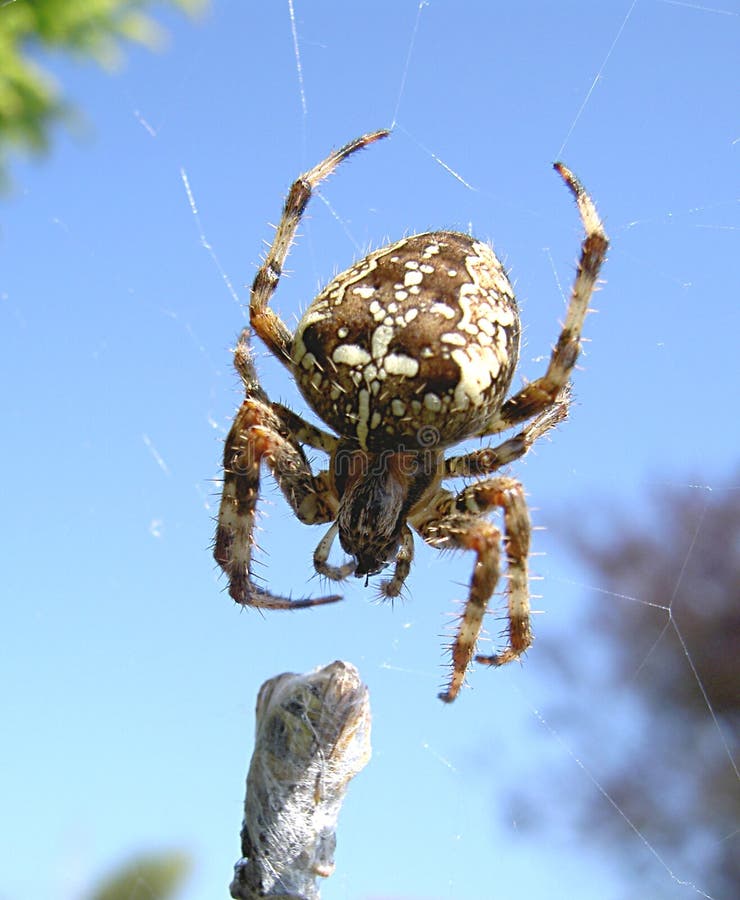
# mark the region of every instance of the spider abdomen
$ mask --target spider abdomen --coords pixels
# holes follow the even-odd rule
[[[489,245],[459,232],[432,232],[409,237],[374,252],[334,278],[310,305],[295,331],[291,356],[296,379],[305,399],[323,421],[340,434],[357,440],[361,448],[376,451],[400,448],[445,447],[480,432],[500,408],[507,393],[518,358],[520,326],[515,297],[505,271]]]

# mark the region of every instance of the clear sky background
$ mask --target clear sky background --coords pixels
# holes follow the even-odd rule
[[[72,898],[97,877],[139,850],[183,846],[197,861],[186,900],[226,896],[238,840],[256,693],[265,678],[342,658],[357,664],[372,693],[375,758],[351,787],[340,824],[336,874],[322,887],[325,900],[450,900],[463,897],[614,898],[640,895],[634,874],[578,838],[551,844],[523,829],[504,800],[508,790],[553,767],[584,765],[582,789],[592,792],[605,758],[621,750],[562,734],[549,716],[578,686],[553,682],[536,643],[523,666],[471,672],[469,688],[451,708],[439,703],[446,625],[469,580],[472,558],[443,556],[420,545],[405,600],[391,608],[353,579],[342,605],[293,614],[240,611],[229,599],[210,555],[222,440],[241,397],[229,352],[244,321],[248,285],[292,179],[349,138],[396,122],[394,135],[348,162],[312,203],[273,305],[291,324],[322,283],[368,248],[411,231],[451,227],[491,240],[513,275],[526,327],[520,376],[536,378],[554,341],[581,240],[578,212],[550,164],[560,156],[579,175],[597,202],[613,243],[579,373],[572,420],[512,471],[526,483],[536,525],[540,645],[562,638],[579,654],[592,637],[580,628],[586,594],[606,605],[625,600],[587,590],[586,575],[558,537],[558,521],[580,505],[617,506],[640,518],[646,490],[665,484],[722,486],[737,457],[738,314],[737,107],[739,6],[731,0],[525,3],[395,0],[349,3],[294,0],[300,78],[287,2],[217,2],[199,23],[162,12],[171,39],[160,54],[134,49],[117,75],[58,59],[51,66],[86,119],[78,136],[59,130],[48,160],[13,166],[14,194],[1,200],[0,287],[3,488],[2,758],[0,788],[6,832],[1,843],[0,898]],[[310,557],[323,531],[299,526],[266,478],[262,537],[265,578],[278,591],[319,592]],[[701,896],[701,873],[690,859],[649,862],[665,898]],[[305,410],[284,372],[261,352],[259,366],[270,395]],[[635,854],[649,854],[647,834],[634,836]],[[183,171],[198,208],[195,217],[185,189]],[[604,819],[620,815],[606,800]]]

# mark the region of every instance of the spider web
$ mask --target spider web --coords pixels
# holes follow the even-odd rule
[[[9,573],[9,596],[29,597],[34,619],[11,611],[7,684],[17,685],[25,715],[6,714],[9,735],[28,734],[28,710],[55,730],[59,778],[52,779],[46,757],[10,747],[22,794],[10,793],[9,812],[33,834],[43,814],[51,852],[33,892],[78,897],[94,876],[142,847],[188,846],[198,867],[184,898],[224,895],[238,851],[239,820],[256,689],[265,678],[343,658],[356,664],[372,690],[375,760],[351,788],[340,821],[336,873],[321,890],[324,898],[599,897],[718,897],[707,867],[719,842],[737,842],[718,813],[685,798],[700,783],[687,775],[677,787],[666,773],[698,773],[703,746],[672,744],[641,702],[640,686],[668,661],[700,694],[699,731],[730,791],[738,791],[735,738],[700,664],[705,656],[685,622],[687,576],[705,542],[715,501],[736,499],[738,427],[726,398],[735,383],[737,200],[730,187],[730,161],[739,144],[727,121],[739,17],[734,10],[666,0],[495,10],[487,3],[434,0],[339,5],[288,0],[246,13],[240,4],[219,4],[199,27],[171,20],[172,45],[163,57],[135,53],[124,76],[91,88],[90,72],[64,71],[99,133],[97,149],[62,144],[46,173],[20,170],[21,197],[10,211],[8,260],[23,238],[35,251],[3,290],[9,373],[24,375],[9,418],[30,431],[49,386],[27,365],[41,333],[47,359],[67,400],[52,405],[36,470],[48,471],[50,443],[75,492],[57,478],[43,498],[49,533],[28,510],[28,486],[18,485],[19,531],[43,541],[47,562],[32,589]],[[581,230],[574,207],[549,167],[560,156],[582,177],[604,218],[613,243],[579,371],[572,419],[512,470],[527,489],[536,526],[535,644],[522,667],[470,673],[470,687],[449,710],[437,702],[449,619],[465,596],[472,560],[420,547],[405,595],[391,610],[353,580],[340,607],[287,616],[236,612],[207,558],[217,487],[205,481],[240,395],[228,353],[244,320],[246,289],[291,179],[352,136],[391,124],[395,134],[342,167],[312,202],[273,305],[290,324],[330,275],[370,248],[407,232],[450,227],[490,239],[513,273],[526,332],[519,377],[533,379],[543,370],[573,276]],[[649,523],[659,547],[663,524],[652,515],[649,494],[668,488],[694,492],[692,539],[676,549],[672,581],[660,600],[630,574],[595,575],[578,551],[578,536],[616,543],[622,526]],[[309,564],[322,530],[298,526],[267,477],[261,516],[259,573],[279,591],[320,593]],[[662,761],[645,773],[665,788],[677,816],[696,815],[692,841],[676,844],[614,781],[615,761],[634,758],[646,737]],[[624,635],[608,627],[628,606],[656,612],[644,647],[615,679]],[[306,412],[284,371],[261,351],[257,362],[271,396]],[[19,842],[16,865],[0,884],[9,896],[23,896],[39,848]],[[60,188],[75,178],[104,202],[91,207]],[[494,642],[501,627],[502,596],[495,597],[488,631]],[[8,533],[26,573],[40,567]],[[25,472],[29,461],[19,451],[12,468]]]

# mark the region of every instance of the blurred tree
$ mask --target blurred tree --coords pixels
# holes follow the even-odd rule
[[[62,98],[58,85],[38,63],[46,55],[60,50],[79,59],[92,60],[105,67],[113,67],[120,59],[124,40],[156,47],[163,33],[143,9],[153,5],[149,0],[13,0],[0,0],[0,185],[7,180],[7,154],[12,150],[41,152],[48,149],[52,127],[60,120],[70,120],[72,111]],[[191,13],[204,7],[207,0],[164,0]]]
[[[579,853],[594,839],[609,851],[610,859],[642,886],[639,896],[675,896],[676,880],[688,879],[715,898],[740,897],[740,792],[736,759],[740,722],[740,471],[732,483],[713,489],[690,485],[653,492],[647,522],[600,507],[601,522],[588,522],[589,511],[558,525],[564,535],[578,521],[578,533],[570,536],[579,556],[593,574],[599,594],[589,613],[591,623],[578,631],[588,635],[588,646],[574,646],[572,634],[551,651],[573,691],[562,695],[562,708],[548,718],[592,758],[605,763],[600,771],[589,770],[609,797],[596,792],[578,767],[559,774],[549,771],[547,783],[515,801],[516,816],[522,822],[522,802],[532,824],[545,825],[543,811],[554,810],[552,823],[562,828],[564,810],[575,810],[570,839],[579,843]],[[543,797],[557,793],[552,805]]]
[[[168,900],[176,894],[182,886],[191,868],[191,863],[188,856],[180,852],[172,851],[138,857],[128,862],[97,886],[93,888],[87,896],[87,900]]]

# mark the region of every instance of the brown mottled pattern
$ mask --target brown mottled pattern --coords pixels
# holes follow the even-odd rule
[[[411,237],[369,255],[352,268],[338,275],[308,308],[293,337],[292,358],[301,392],[318,415],[340,434],[358,439],[360,446],[376,451],[401,447],[447,446],[480,431],[503,402],[518,358],[520,325],[515,299],[503,268],[489,245],[456,232],[432,232]],[[367,408],[359,406],[360,391],[367,391]],[[412,369],[409,359],[418,365],[414,375],[397,369]]]

